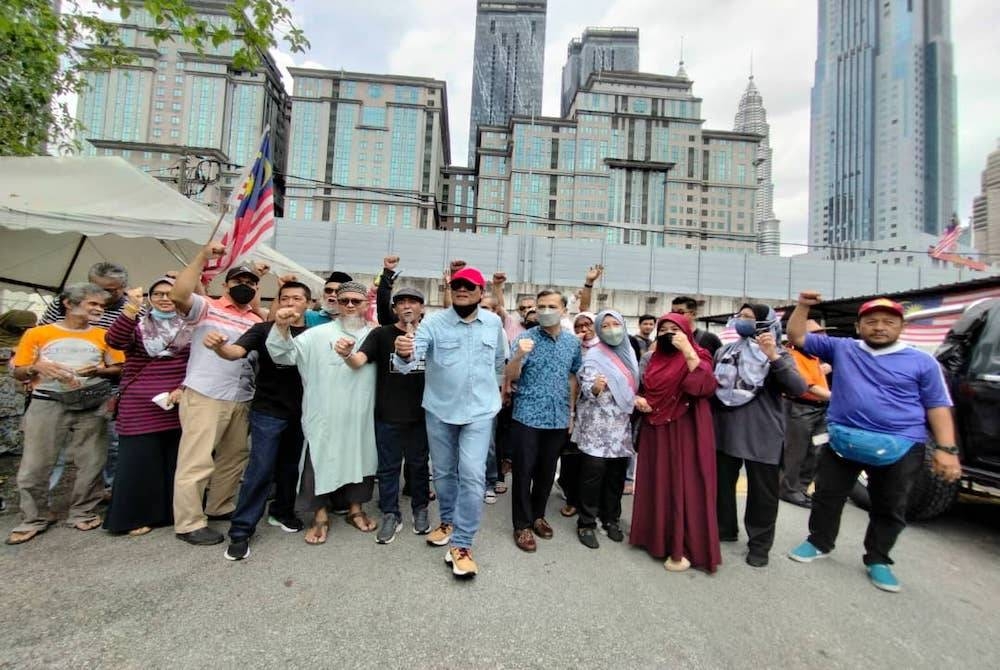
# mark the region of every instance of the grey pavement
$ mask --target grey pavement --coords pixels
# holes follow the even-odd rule
[[[602,538],[600,550],[588,550],[575,540],[575,521],[558,516],[559,498],[551,498],[549,518],[557,533],[531,556],[517,550],[510,535],[510,495],[501,495],[496,505],[487,507],[474,552],[482,572],[474,581],[455,581],[443,561],[443,549],[431,548],[411,532],[409,512],[404,510],[405,529],[391,545],[380,545],[335,517],[327,545],[307,547],[301,538],[262,524],[246,562],[223,560],[224,545],[194,548],[175,539],[168,528],[137,539],[57,527],[20,547],[0,546],[4,596],[0,612],[0,667],[227,668],[541,668],[899,668],[1000,667],[1000,507],[974,509],[905,530],[894,554],[904,592],[888,595],[871,587],[860,562],[866,514],[849,504],[845,511],[839,547],[831,558],[808,565],[793,563],[783,553],[805,536],[807,511],[782,503],[776,544],[769,568],[752,569],[743,562],[744,544],[723,544],[723,564],[714,577],[695,571],[673,575],[643,551]],[[5,536],[15,524],[16,514],[0,515],[0,531]]]

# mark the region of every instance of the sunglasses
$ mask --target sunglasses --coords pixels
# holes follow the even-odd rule
[[[324,287],[323,291],[325,295],[329,295],[334,294],[337,290],[336,288],[328,287]]]
[[[478,286],[467,280],[464,279],[452,280],[449,285],[451,290],[455,291],[459,290],[474,291]]]
[[[348,306],[354,306],[363,304],[367,300],[363,299],[344,298],[340,298],[336,301],[341,305]]]

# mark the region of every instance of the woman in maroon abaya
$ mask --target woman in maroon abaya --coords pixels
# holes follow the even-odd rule
[[[689,324],[682,315],[666,314],[658,320],[655,351],[644,357],[640,393],[635,406],[644,413],[639,439],[636,489],[629,541],[657,558],[666,558],[664,565],[668,571],[682,571],[692,566],[713,573],[721,562],[716,506],[716,460],[714,431],[709,400],[716,388],[711,355],[695,343]]]

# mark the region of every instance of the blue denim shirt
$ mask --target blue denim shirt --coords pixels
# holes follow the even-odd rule
[[[542,429],[568,428],[570,417],[570,376],[576,374],[582,364],[581,346],[577,337],[563,328],[555,339],[539,326],[526,331],[515,339],[511,348],[517,348],[517,342],[523,339],[534,340],[534,349],[524,358],[513,402],[513,419],[526,426]]]
[[[501,407],[500,388],[508,352],[506,336],[499,318],[491,312],[479,308],[476,318],[469,322],[463,321],[453,309],[448,309],[433,314],[423,319],[416,332],[414,357],[408,363],[393,354],[398,371],[405,373],[415,370],[419,361],[425,360],[425,384],[422,407],[445,423],[463,425],[493,417]]]

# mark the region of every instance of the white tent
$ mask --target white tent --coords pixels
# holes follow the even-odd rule
[[[0,289],[55,293],[68,283],[86,280],[88,267],[99,261],[119,262],[129,270],[132,286],[149,286],[150,281],[172,269],[179,269],[206,243],[218,216],[205,206],[180,195],[170,187],[115,157],[31,157],[23,158],[0,158]],[[293,274],[316,292],[324,285],[322,279],[264,244],[259,246],[252,258],[270,264],[272,274],[264,280],[263,296],[272,297],[276,293],[276,275]]]

